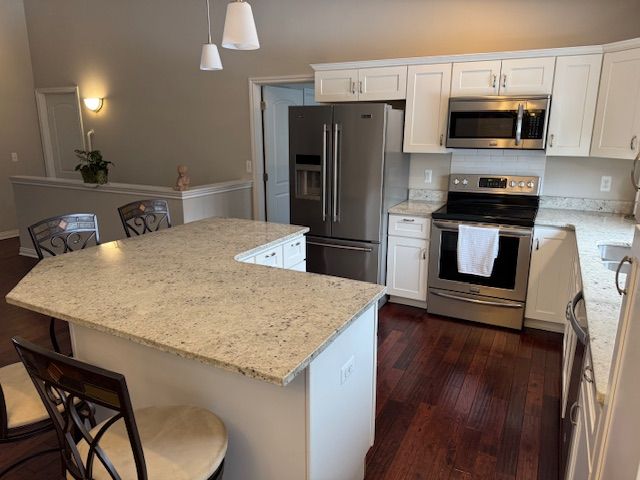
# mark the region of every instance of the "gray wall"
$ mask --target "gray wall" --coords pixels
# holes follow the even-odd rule
[[[39,87],[79,84],[82,96],[105,96],[105,107],[98,115],[84,111],[85,127],[96,129],[95,146],[117,164],[111,176],[114,181],[168,185],[174,181],[176,163],[189,164],[194,185],[246,176],[245,161],[250,158],[248,77],[310,73],[309,63],[454,53],[464,53],[595,44],[640,36],[638,0],[607,2],[603,0],[428,0],[254,0],[252,4],[263,48],[253,52],[235,52],[221,49],[224,71],[207,73],[198,71],[200,44],[207,38],[203,0],[25,0],[35,84]],[[216,43],[220,42],[226,2],[219,0],[213,4],[213,32]]]
[[[12,190],[8,177],[19,174],[38,175],[44,174],[44,168],[35,102],[30,56],[24,12],[22,0],[1,0],[0,5],[0,78],[0,233],[17,228]],[[19,161],[15,163],[11,161],[11,152],[17,152]]]

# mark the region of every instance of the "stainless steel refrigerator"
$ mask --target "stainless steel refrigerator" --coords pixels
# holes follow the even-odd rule
[[[408,193],[409,159],[402,151],[404,112],[385,104],[362,103],[333,105],[290,107],[289,115],[290,175],[290,195],[291,223],[311,227],[307,239],[307,271],[384,284],[386,277],[386,240],[388,208],[407,199]]]

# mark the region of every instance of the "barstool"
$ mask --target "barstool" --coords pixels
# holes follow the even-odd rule
[[[118,208],[118,212],[127,237],[136,236],[157,231],[164,225],[167,229],[172,227],[168,205],[166,201],[161,199],[146,199],[132,202]]]
[[[52,217],[41,221],[29,226],[28,230],[39,260],[41,260],[47,256],[54,256],[86,248],[87,246],[100,244],[99,230],[96,215],[88,213],[78,213]],[[55,318],[52,317],[50,323],[50,333],[51,341],[55,351],[61,353],[55,334]]]
[[[185,406],[151,407],[133,410],[124,376],[44,349],[22,339],[14,337],[13,341],[20,357],[51,417],[60,442],[64,472],[69,480],[111,480],[115,478],[146,480],[217,480],[222,478],[227,447],[227,432],[223,423],[214,413],[202,408]],[[75,415],[77,400],[102,407],[112,412],[113,416],[88,431],[81,418]],[[61,398],[72,422],[66,422],[51,398]],[[81,432],[83,439],[76,444],[67,432],[72,426]]]

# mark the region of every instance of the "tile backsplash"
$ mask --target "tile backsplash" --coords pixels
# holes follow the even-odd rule
[[[452,154],[450,173],[486,174],[515,175],[527,176],[531,175],[544,178],[546,163],[546,155],[542,152],[505,150],[458,150]]]

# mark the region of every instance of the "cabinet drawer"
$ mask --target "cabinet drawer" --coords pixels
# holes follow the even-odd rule
[[[283,245],[278,246],[264,251],[260,253],[255,256],[256,260],[256,264],[261,265],[274,267],[279,268],[283,268]]]
[[[399,215],[389,215],[389,235],[424,239],[428,239],[430,234],[430,218]]]
[[[283,263],[285,268],[290,268],[306,259],[306,243],[304,237],[299,237],[292,240],[286,242],[283,247],[284,251],[284,259]]]

